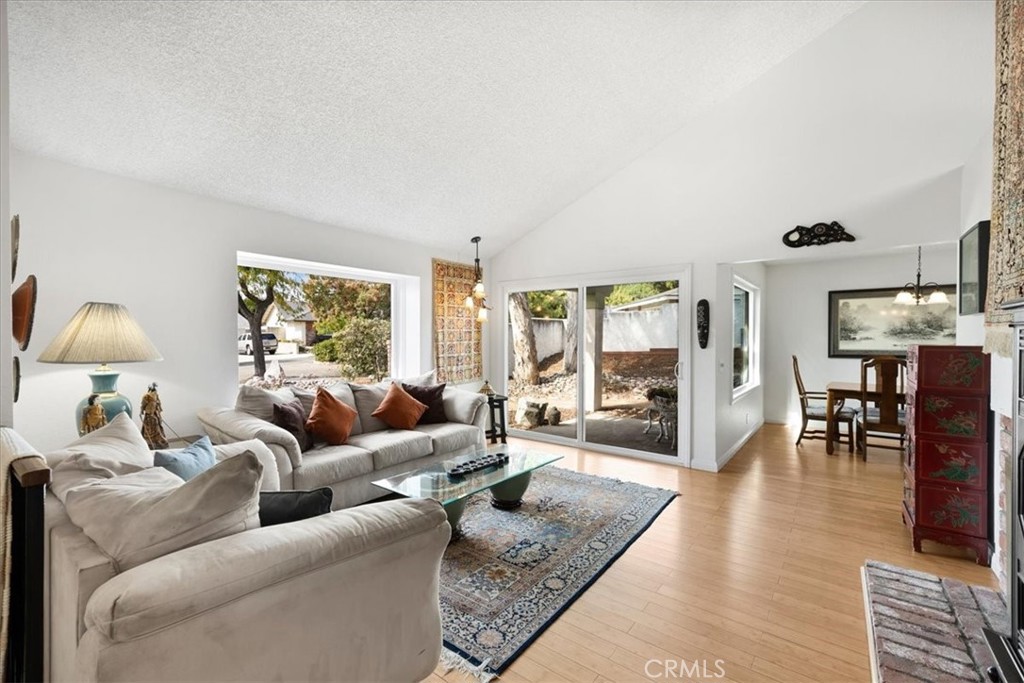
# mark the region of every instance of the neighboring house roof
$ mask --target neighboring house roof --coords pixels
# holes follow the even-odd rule
[[[608,310],[619,312],[630,311],[636,311],[660,307],[667,304],[678,304],[678,288],[674,288],[657,294],[625,304],[609,308]]]
[[[291,322],[316,322],[317,318],[314,316],[309,308],[304,306],[296,312],[283,312],[275,303],[270,306],[264,320],[265,324],[275,324]]]

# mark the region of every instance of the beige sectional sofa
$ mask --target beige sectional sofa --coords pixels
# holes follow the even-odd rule
[[[274,402],[300,400],[308,417],[314,394],[296,387],[287,387],[271,391],[242,386],[235,408],[204,408],[197,413],[200,423],[215,445],[255,439],[265,443],[274,455],[282,489],[307,489],[330,486],[334,493],[334,510],[349,507],[383,496],[385,492],[370,483],[482,447],[488,412],[486,396],[447,386],[443,394],[444,412],[449,422],[419,425],[411,430],[395,430],[372,415],[386,394],[389,382],[366,386],[339,381],[326,389],[358,412],[358,418],[347,443],[337,446],[321,444],[303,453],[295,436],[270,422]],[[403,380],[407,384],[431,384],[432,375]]]
[[[45,680],[83,683],[105,681],[408,681],[425,679],[435,667],[442,648],[438,593],[439,565],[451,533],[443,508],[434,501],[413,499],[389,501],[279,525],[249,529],[179,549],[124,569],[73,521],[52,487],[46,498],[46,598],[47,608]],[[90,438],[89,453],[115,461],[147,452],[136,427],[127,418]],[[215,447],[217,460],[257,457],[261,491],[278,488],[271,452],[260,440]],[[52,468],[86,448],[75,445],[46,457]]]

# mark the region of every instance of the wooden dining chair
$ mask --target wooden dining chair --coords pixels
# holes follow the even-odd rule
[[[827,429],[816,429],[808,430],[808,421],[819,421],[824,423],[827,419],[826,408],[827,392],[808,392],[805,388],[800,372],[797,357],[792,355],[794,375],[800,403],[802,420],[801,430],[796,443],[798,447],[803,439],[819,439],[823,440],[827,438]],[[844,405],[844,400],[837,401],[834,410],[834,420],[836,424],[836,432],[833,440],[837,443],[845,443],[852,454],[855,440],[854,429],[856,411]],[[841,423],[847,425],[846,435],[844,439],[838,428]]]
[[[895,356],[877,356],[862,359],[860,376],[861,392],[861,408],[857,417],[857,450],[866,459],[867,440],[869,435],[878,439],[882,439],[883,443],[872,442],[871,446],[903,451],[906,432],[906,417],[903,405],[905,392],[906,360]],[[899,445],[885,445],[884,440],[897,440]],[[873,388],[868,382],[869,374],[873,375]]]

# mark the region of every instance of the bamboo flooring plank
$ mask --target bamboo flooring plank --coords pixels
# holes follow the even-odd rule
[[[544,666],[535,659],[533,654],[528,650],[514,661],[507,671],[514,671],[521,676],[536,683],[568,683],[568,679],[564,678],[548,668]]]
[[[530,646],[534,658],[543,662],[543,666],[571,683],[593,683],[597,677],[597,673],[583,667],[554,648],[546,644],[548,634],[545,634]]]
[[[576,638],[568,637],[569,630],[563,628],[557,632],[553,632],[546,642],[549,646],[556,648],[560,654],[570,659],[585,669],[594,672],[595,678],[604,675],[622,683],[649,683],[649,679],[642,672],[623,667],[612,662],[606,656],[615,646],[608,647],[604,653],[596,652]]]

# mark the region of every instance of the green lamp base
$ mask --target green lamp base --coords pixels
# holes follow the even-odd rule
[[[107,424],[119,414],[123,412],[132,417],[132,405],[130,400],[117,392],[117,380],[120,374],[105,365],[92,372],[88,373],[92,384],[92,394],[98,395],[95,401],[101,405]],[[97,421],[88,417],[90,395],[79,403],[76,410],[76,427],[80,436],[99,428]]]

